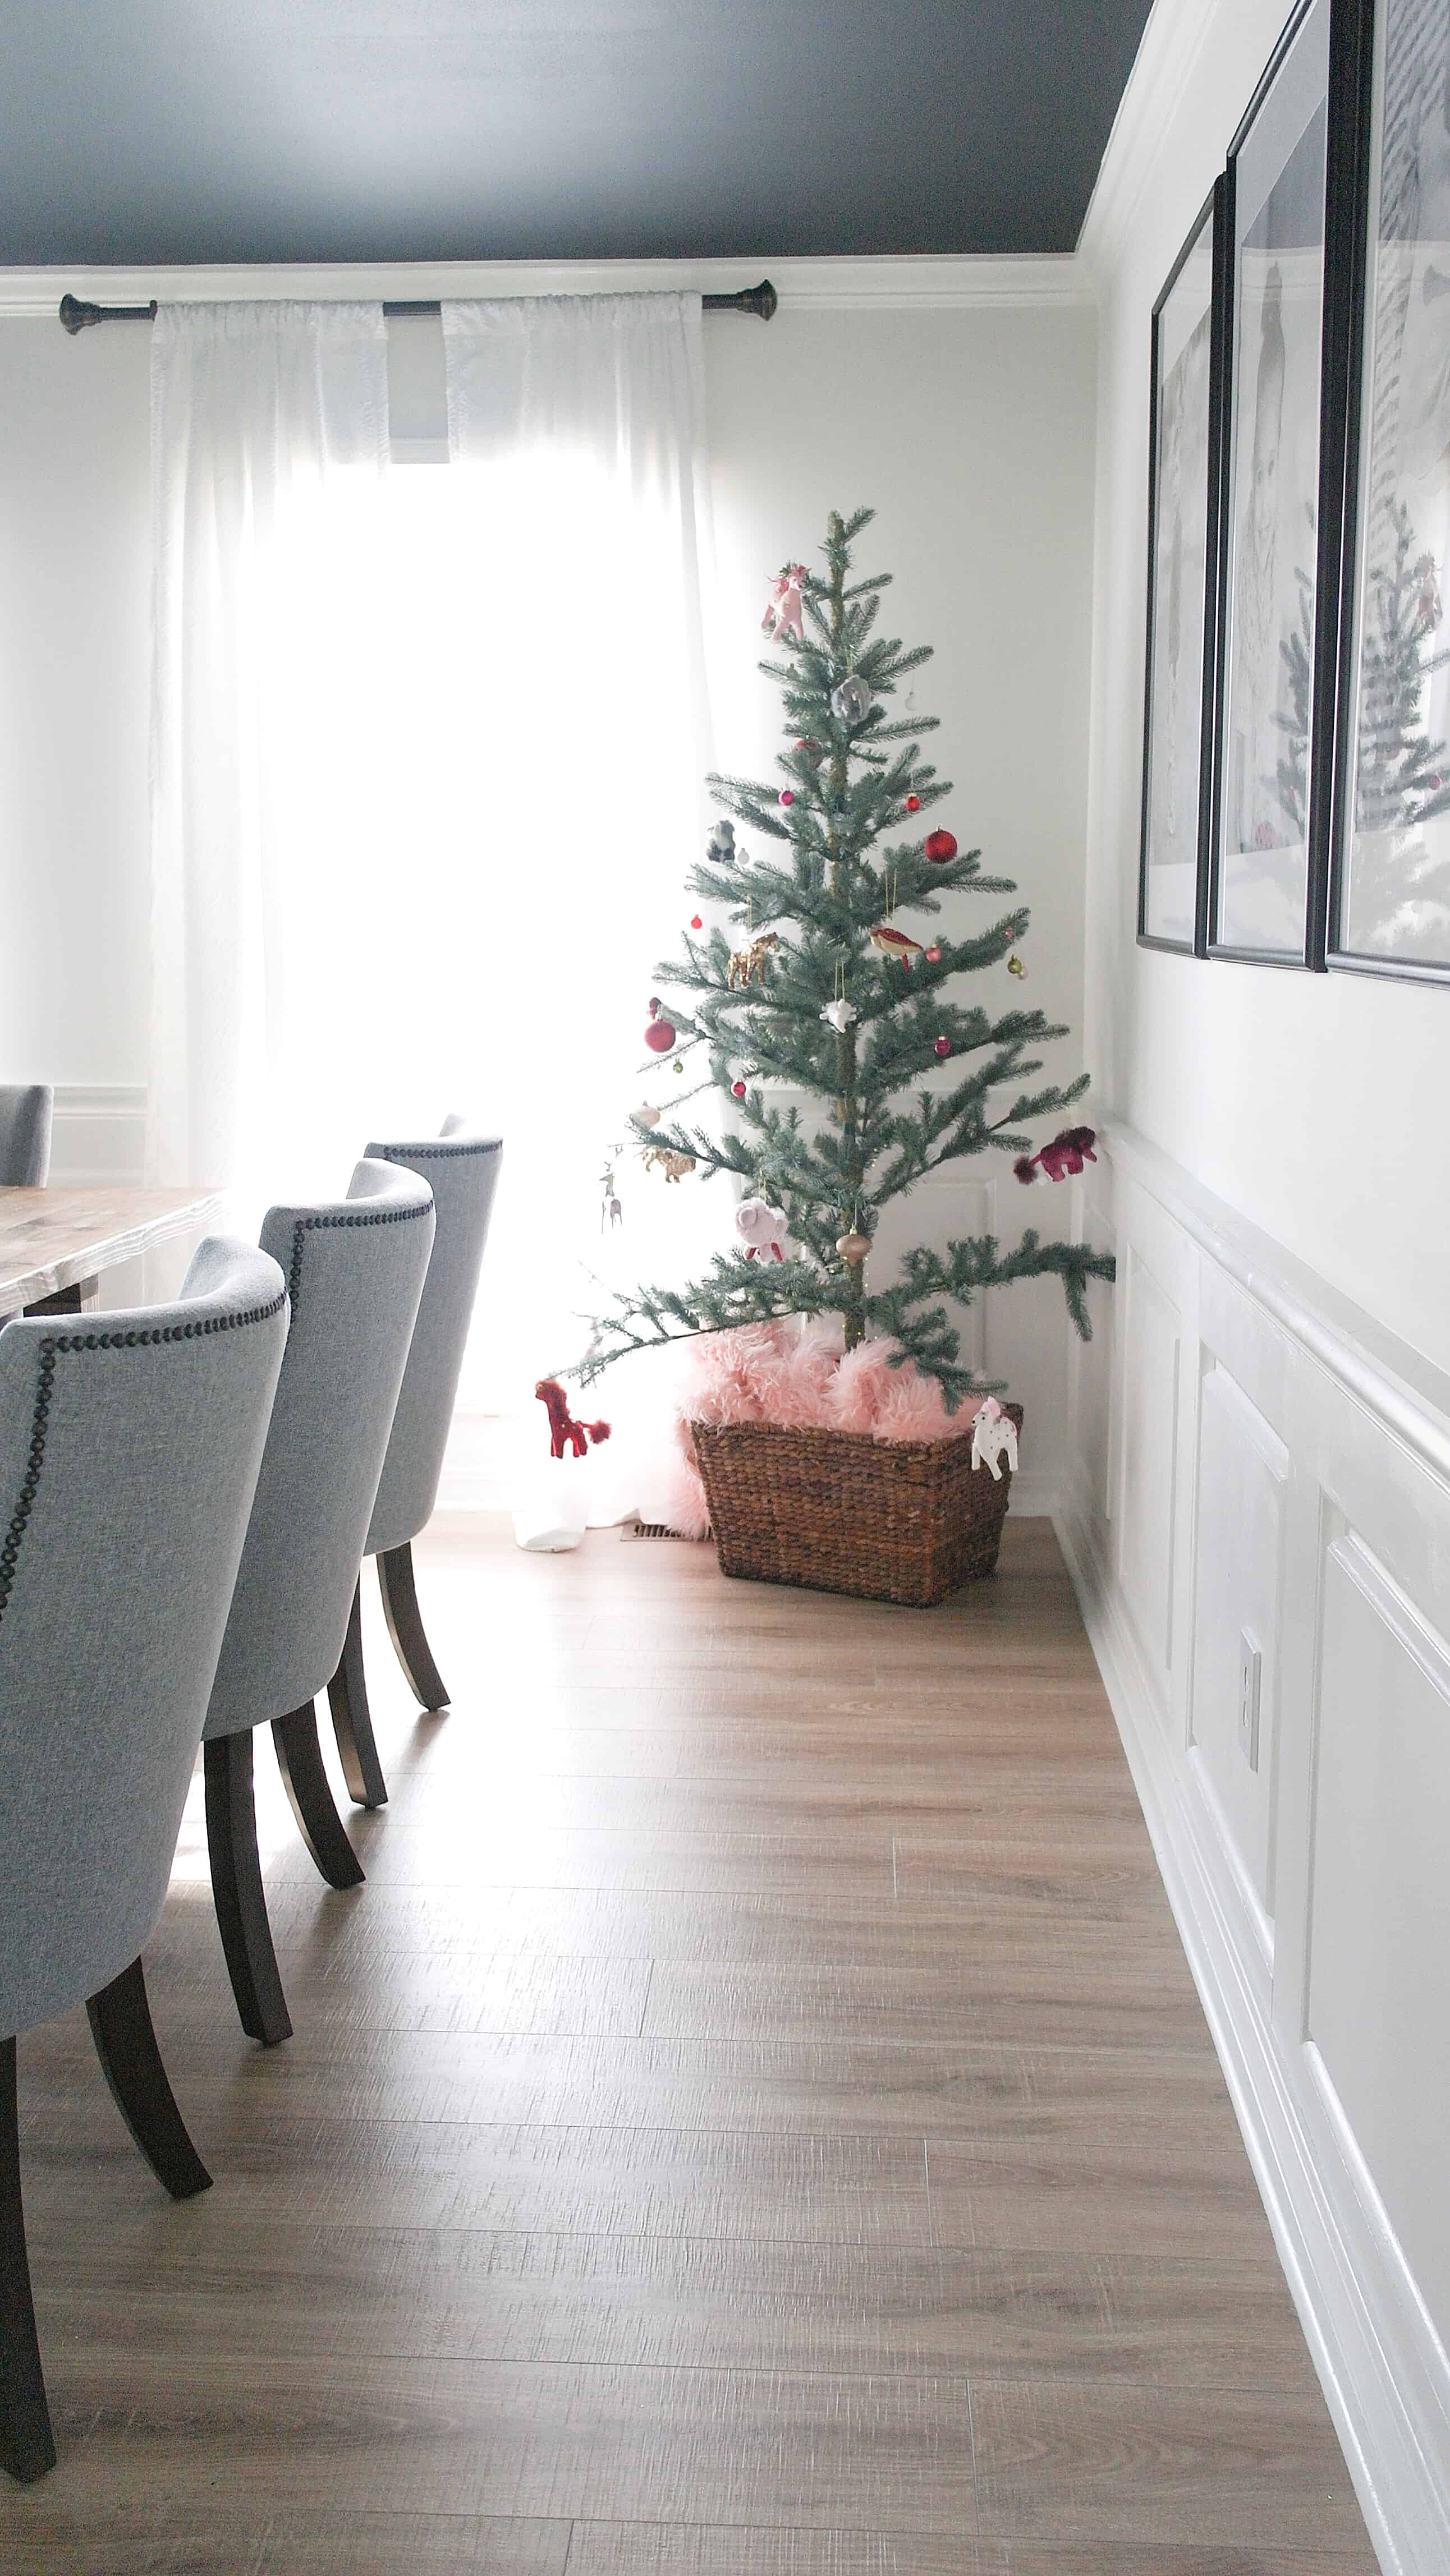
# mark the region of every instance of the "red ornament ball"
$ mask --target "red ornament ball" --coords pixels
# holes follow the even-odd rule
[[[792,805],[795,800],[793,791],[789,789],[780,790],[779,801],[782,806],[788,807]]]
[[[703,928],[703,922],[702,917],[697,914],[692,916],[690,925],[691,929],[697,932]]]
[[[947,830],[939,829],[927,835],[923,845],[925,855],[930,862],[944,864],[957,856],[958,846],[955,836]]]
[[[905,800],[905,811],[913,813],[919,811],[921,800],[916,794],[909,794]]]
[[[668,1053],[676,1044],[676,1031],[674,1026],[666,1017],[656,1017],[648,1025],[645,1032],[645,1043],[654,1052],[661,1055]]]
[[[943,951],[939,945],[934,944],[927,947],[924,952],[927,962],[934,964],[941,962]]]
[[[746,1085],[743,1080],[736,1080],[732,1085],[732,1094],[737,1098],[745,1097]]]
[[[945,1058],[950,1052],[950,1040],[944,1035],[940,1035],[934,1042],[934,1052],[938,1058]]]

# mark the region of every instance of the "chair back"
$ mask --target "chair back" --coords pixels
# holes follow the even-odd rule
[[[49,1174],[53,1112],[53,1088],[48,1085],[0,1086],[0,1186],[44,1187]]]
[[[74,1318],[15,1319],[0,1332],[0,2032],[7,2038],[89,1998],[134,1961],[160,1913],[244,1539],[286,1336],[286,1288],[277,1264],[252,1245],[210,1237],[193,1258],[179,1299],[166,1305]]]
[[[437,1215],[437,1236],[364,1553],[376,1555],[410,1542],[430,1519],[435,1503],[501,1163],[502,1139],[466,1130],[462,1120],[450,1116],[437,1140],[371,1143],[368,1155],[423,1175],[432,1185]]]
[[[232,1734],[291,1713],[316,1697],[340,1661],[356,1580],[434,1238],[433,1200],[427,1181],[372,1159],[358,1163],[345,1201],[271,1208],[260,1231],[262,1244],[281,1264],[291,1297],[291,1322],[268,1438],[205,1729],[208,1738]]]

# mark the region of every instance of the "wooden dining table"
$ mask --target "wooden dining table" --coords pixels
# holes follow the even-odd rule
[[[221,1210],[220,1194],[194,1189],[155,1189],[109,1184],[82,1187],[0,1188],[0,1321],[35,1306],[59,1312],[80,1312],[94,1302],[101,1273],[180,1236],[202,1230]]]

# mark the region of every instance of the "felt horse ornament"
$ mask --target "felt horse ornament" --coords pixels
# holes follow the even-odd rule
[[[797,642],[803,642],[803,584],[807,576],[806,566],[787,563],[773,579],[770,596],[762,622],[762,631],[777,641],[785,634],[793,635]]]
[[[579,1422],[572,1417],[564,1388],[556,1379],[544,1379],[536,1382],[535,1395],[545,1405],[550,1427],[552,1458],[562,1459],[568,1450],[575,1458],[584,1456],[591,1441],[597,1446],[610,1437],[610,1424],[604,1420],[591,1423]]]
[[[765,985],[767,960],[779,946],[779,934],[771,930],[759,935],[747,947],[731,952],[727,973],[727,990],[747,989],[753,981]]]
[[[1020,1156],[1013,1165],[1015,1177],[1026,1186],[1046,1182],[1054,1183],[1083,1172],[1086,1162],[1095,1162],[1096,1133],[1091,1127],[1081,1126],[1063,1131],[1033,1157]]]

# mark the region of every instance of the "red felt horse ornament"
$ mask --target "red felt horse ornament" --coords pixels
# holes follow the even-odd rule
[[[561,1459],[566,1453],[566,1446],[575,1457],[583,1457],[591,1440],[596,1446],[610,1437],[610,1424],[606,1421],[587,1423],[576,1421],[571,1415],[564,1387],[555,1379],[543,1379],[536,1383],[535,1394],[547,1409],[551,1438],[551,1457]]]

